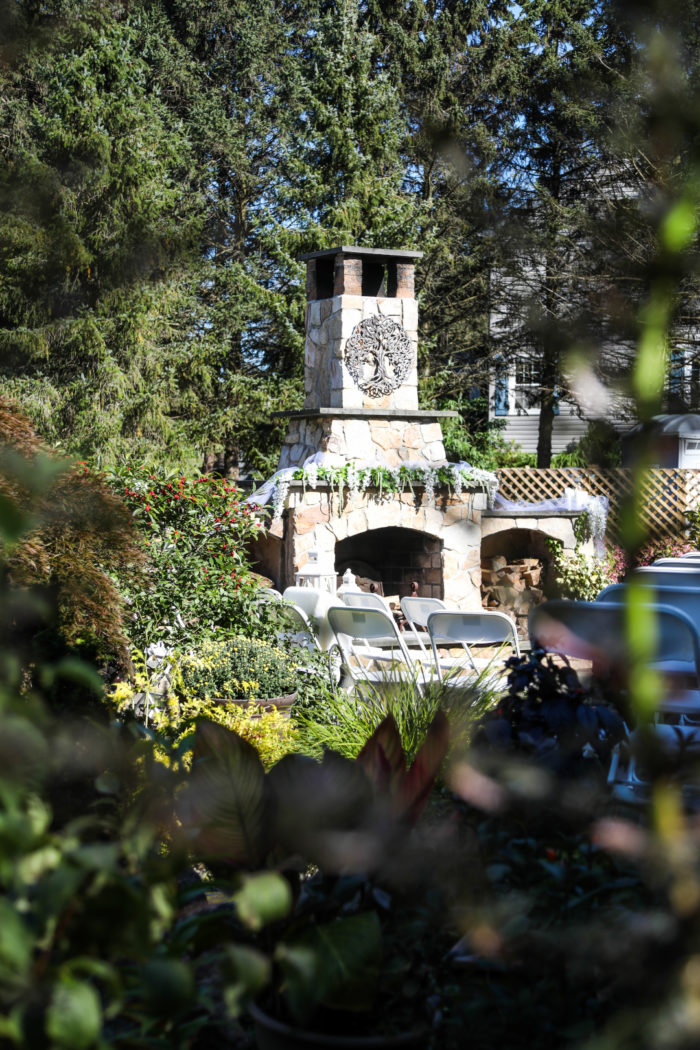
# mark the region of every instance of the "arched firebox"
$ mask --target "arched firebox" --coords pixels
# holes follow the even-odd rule
[[[443,583],[441,541],[429,533],[401,527],[386,527],[361,532],[336,543],[335,556],[336,572],[341,576],[348,567],[360,578],[382,584],[383,594],[405,596],[410,595],[413,581],[418,582],[418,593],[425,597],[443,597]]]
[[[553,581],[553,555],[545,533],[530,528],[511,528],[493,533],[483,538],[481,548],[481,584],[482,602],[485,608],[503,611],[515,618],[521,638],[527,636],[527,617],[531,608],[544,600],[551,592]]]

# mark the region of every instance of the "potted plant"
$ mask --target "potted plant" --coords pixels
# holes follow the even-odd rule
[[[271,707],[288,710],[296,697],[296,676],[294,668],[285,652],[266,641],[237,636],[221,640],[208,639],[202,642],[195,652],[186,654],[180,658],[173,684],[175,697],[180,696],[185,704],[188,697],[204,698],[214,703],[232,703],[244,706],[257,705],[267,709]]]
[[[446,955],[457,936],[445,920],[445,900],[433,881],[435,853],[430,840],[416,825],[446,753],[448,740],[446,716],[438,713],[409,769],[394,720],[390,716],[379,727],[354,761],[327,751],[320,762],[301,755],[287,755],[266,774],[254,750],[234,734],[211,723],[198,723],[191,782],[181,801],[180,819],[198,854],[214,871],[226,866],[234,877],[268,866],[284,872],[292,891],[286,916],[254,932],[253,946],[269,961],[269,979],[252,1010],[260,1050],[307,1046],[334,1048],[425,1047],[427,1029],[438,1010],[439,971],[450,965]]]

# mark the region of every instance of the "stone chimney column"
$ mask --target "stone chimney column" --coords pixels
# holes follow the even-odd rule
[[[353,409],[417,410],[417,345],[418,307],[414,295],[414,267],[421,253],[347,247],[342,247],[301,257],[307,261],[307,301],[305,359],[305,411],[328,408]]]

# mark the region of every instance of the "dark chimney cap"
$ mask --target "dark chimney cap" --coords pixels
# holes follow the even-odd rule
[[[340,246],[333,248],[303,254],[297,257],[301,262],[322,257],[329,257],[337,255],[364,256],[371,256],[379,258],[389,258],[397,260],[416,260],[423,257],[423,253],[419,251],[370,248],[355,246]]]

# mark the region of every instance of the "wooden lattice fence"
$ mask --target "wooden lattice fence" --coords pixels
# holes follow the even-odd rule
[[[632,486],[631,471],[621,468],[607,470],[576,468],[506,468],[498,471],[499,492],[505,499],[532,502],[564,498],[566,488],[581,489],[591,494],[605,496],[609,499],[608,536],[611,540],[617,539],[620,508],[625,497],[630,493]],[[685,511],[700,507],[700,470],[668,469],[653,469],[646,473],[643,485],[643,511],[650,540],[658,541],[665,537],[686,538],[688,524]]]

